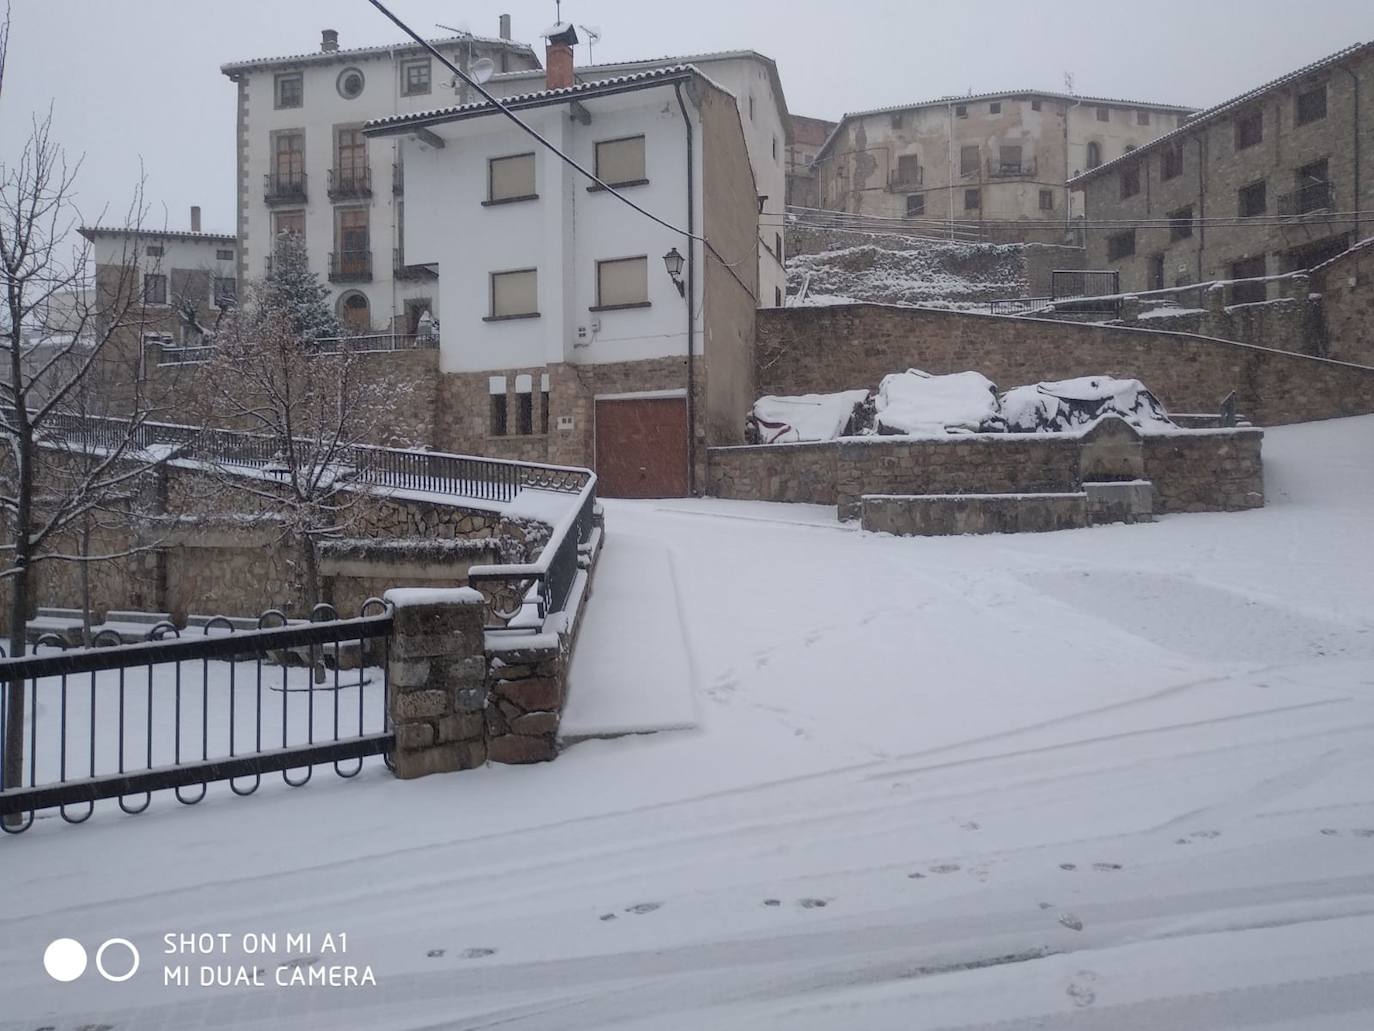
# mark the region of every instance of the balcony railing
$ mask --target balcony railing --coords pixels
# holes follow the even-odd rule
[[[426,265],[406,265],[400,248],[393,248],[393,277],[402,280],[414,280],[437,279],[438,273]]]
[[[265,175],[265,203],[270,206],[284,204],[304,204],[307,198],[307,177],[304,171],[293,171],[289,172],[270,172]]]
[[[328,173],[328,195],[331,201],[372,197],[370,166],[363,165],[341,168],[331,168]]]
[[[1334,185],[1329,181],[1320,181],[1303,186],[1290,193],[1280,196],[1278,200],[1278,209],[1280,217],[1294,217],[1318,212],[1334,210]]]
[[[1036,172],[1036,162],[1033,157],[1014,160],[998,158],[988,158],[988,178],[1009,178],[1034,176]]]
[[[914,189],[918,189],[923,186],[924,172],[923,166],[917,166],[913,169],[897,169],[892,171],[889,176],[888,189],[892,192],[908,192]]]
[[[344,250],[346,251],[331,252],[329,258],[329,281],[337,283],[369,282],[373,279],[371,251],[366,250]]]

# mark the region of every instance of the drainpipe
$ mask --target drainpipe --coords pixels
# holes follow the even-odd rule
[[[948,100],[947,107],[948,140],[947,145],[947,188],[949,219],[949,239],[954,240],[955,190],[953,174],[954,126],[954,106],[952,100]]]
[[[1343,70],[1350,76],[1354,87],[1353,119],[1352,130],[1354,189],[1354,203],[1351,210],[1355,213],[1356,220],[1351,241],[1358,241],[1360,234],[1359,214],[1362,210],[1360,133],[1360,92],[1362,83],[1358,74],[1348,66],[1341,66]]]
[[[1066,181],[1075,174],[1071,171],[1071,126],[1074,110],[1083,104],[1081,96],[1065,109],[1064,138],[1065,174],[1066,178],[1064,203],[1065,219],[1065,237],[1066,241],[1072,238],[1072,214],[1071,205],[1072,191]],[[1080,243],[1086,248],[1086,233]],[[1085,221],[1086,219],[1086,199],[1085,201]]]
[[[1197,144],[1198,176],[1198,233],[1199,243],[1197,253],[1197,282],[1205,282],[1203,255],[1206,247],[1205,198],[1206,193],[1205,180],[1206,151],[1204,134],[1198,133],[1193,136]]]
[[[689,495],[696,495],[696,471],[695,466],[696,446],[695,361],[694,357],[695,321],[696,242],[690,235],[687,240],[688,249],[687,264],[687,407],[688,429]],[[684,120],[687,162],[687,233],[695,235],[694,168],[694,137],[692,124],[682,95],[681,82],[674,85],[676,95]]]

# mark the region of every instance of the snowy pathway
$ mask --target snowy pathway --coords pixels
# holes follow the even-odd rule
[[[1272,430],[1265,441],[1270,507],[1250,514],[1171,517],[1149,526],[1098,528],[1032,537],[895,540],[839,528],[814,509],[712,502],[607,503],[607,554],[670,555],[699,710],[693,730],[575,744],[552,767],[498,768],[402,785],[375,767],[350,784],[329,779],[240,801],[221,789],[192,811],[162,799],[138,819],[103,811],[82,829],[48,820],[0,848],[10,894],[0,920],[1,1027],[224,1028],[675,1028],[1244,1029],[1363,1029],[1374,1025],[1374,470],[1374,417]],[[348,932],[350,962],[373,965],[377,988],[313,990],[163,988],[161,934],[192,930]],[[94,943],[118,934],[140,944],[147,968],[128,984],[50,982],[38,963],[43,944],[62,934]],[[606,564],[591,604],[624,605],[625,563]],[[578,664],[606,659],[589,636],[580,643]]]

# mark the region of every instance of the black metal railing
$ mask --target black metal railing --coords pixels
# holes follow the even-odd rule
[[[40,810],[56,808],[68,823],[82,823],[92,815],[97,801],[116,798],[122,811],[133,815],[148,809],[154,792],[173,790],[178,801],[191,806],[205,798],[210,783],[226,781],[237,796],[253,794],[266,774],[280,772],[287,785],[303,786],[318,766],[329,764],[345,779],[360,773],[369,757],[389,754],[395,743],[388,719],[387,661],[394,619],[382,601],[369,599],[362,618],[338,621],[329,605],[316,609],[317,622],[288,623],[279,612],[263,614],[258,630],[236,631],[234,622],[220,616],[185,632],[164,623],[157,630],[176,638],[122,646],[53,651],[66,645],[56,636],[41,638],[32,657],[0,660],[0,826],[12,834],[27,830]],[[23,696],[22,771],[17,779],[4,780],[10,691]]]
[[[350,336],[317,338],[303,342],[302,347],[307,353],[327,355],[345,353],[364,353],[438,349],[439,337],[435,334],[428,335],[391,333],[393,334],[366,334]]]
[[[924,167],[919,165],[913,168],[899,168],[890,172],[888,186],[891,192],[905,192],[923,186],[924,172]]]
[[[1305,185],[1287,194],[1281,195],[1278,199],[1278,212],[1281,217],[1292,217],[1334,209],[1334,184],[1328,181],[1320,181]]]
[[[990,178],[1006,178],[1035,176],[1037,168],[1035,157],[1016,159],[989,158],[987,164],[987,173]]]
[[[370,165],[331,168],[328,172],[327,193],[331,200],[335,200],[372,197]]]
[[[1035,310],[1042,308],[1052,303],[1053,299],[1048,297],[1034,298],[996,299],[988,302],[990,314],[1013,315]]]
[[[1051,272],[1051,286],[1052,300],[1056,303],[1083,298],[1065,309],[1077,312],[1118,314],[1120,309],[1119,290],[1119,270],[1056,270]]]
[[[307,199],[307,174],[303,171],[274,171],[265,174],[265,204],[272,205],[305,203]]]
[[[405,280],[428,279],[438,279],[438,272],[428,266],[420,265],[407,265],[404,261],[404,257],[400,248],[393,248],[393,273],[395,278]]]
[[[370,250],[357,249],[331,252],[329,256],[329,270],[328,277],[331,282],[347,283],[352,282],[367,282],[372,280],[372,256]]]

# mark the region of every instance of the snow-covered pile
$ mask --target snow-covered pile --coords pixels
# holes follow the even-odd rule
[[[1005,428],[999,410],[996,386],[982,374],[971,371],[939,376],[912,369],[905,372],[885,376],[881,383],[877,401],[877,432],[881,434],[924,434],[950,432],[996,432]]]
[[[1017,387],[1006,392],[1000,399],[1001,412],[1009,431],[1030,433],[1063,432],[1079,428],[1106,415],[1119,415],[1141,432],[1152,432],[1173,426],[1159,402],[1140,380],[1125,380],[1102,377],[1089,377]]]
[[[852,236],[853,245],[817,253],[791,253],[787,262],[788,290],[794,303],[805,285],[804,305],[824,305],[861,301],[894,304],[983,309],[986,300],[1026,295],[1022,249],[1019,245],[954,243],[893,236],[871,237],[865,234]]]
[[[790,397],[766,396],[757,401],[750,416],[749,427],[758,442],[765,444],[827,441],[862,429],[863,415],[857,411],[869,398],[868,390],[852,390],[829,394],[810,394]]]

